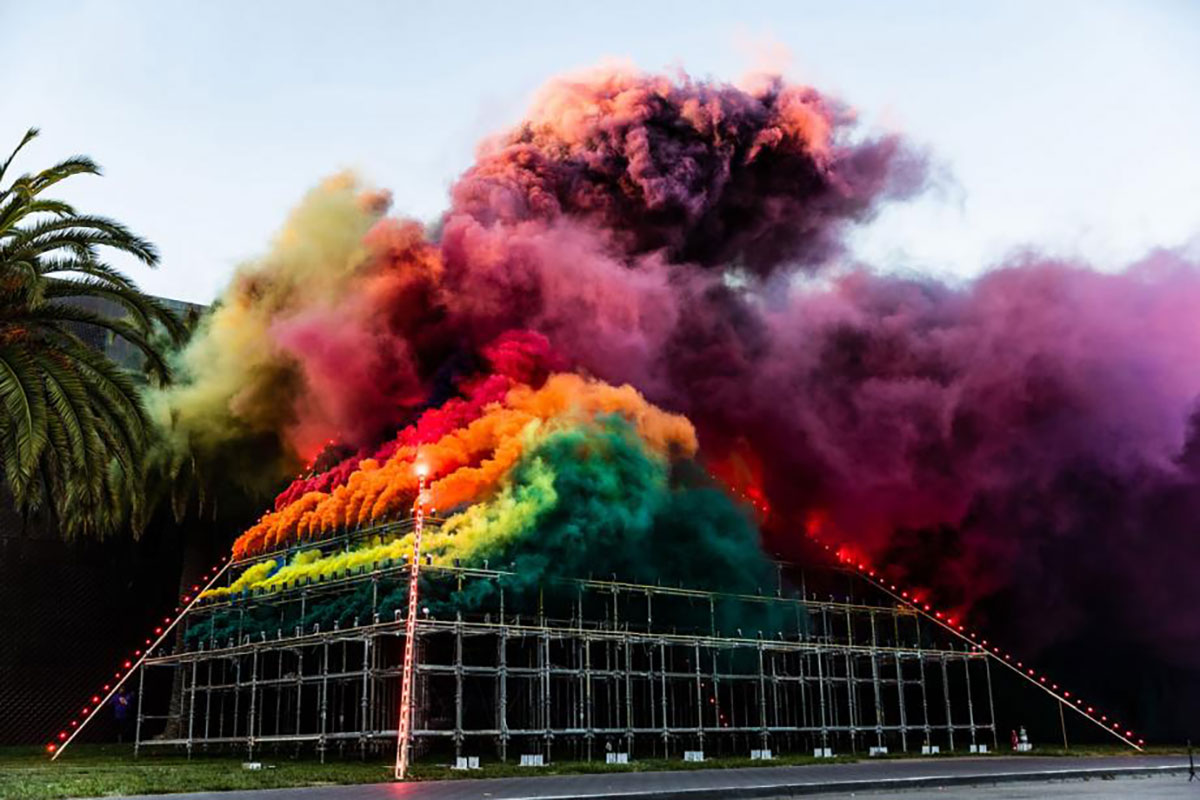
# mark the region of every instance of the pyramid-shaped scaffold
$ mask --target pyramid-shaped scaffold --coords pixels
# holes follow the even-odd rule
[[[746,596],[703,587],[651,585],[623,581],[617,576],[583,576],[530,587],[509,567],[421,564],[421,601],[415,621],[413,747],[416,755],[592,759],[619,752],[635,757],[679,757],[687,751],[746,756],[753,752],[928,752],[933,749],[996,748],[990,660],[984,652],[949,639],[913,609],[886,599],[836,598],[825,590],[857,579],[831,570],[787,571],[799,583],[796,591],[779,584]],[[350,574],[200,603],[188,612],[183,647],[147,658],[139,679],[137,747],[239,750],[251,758],[264,749],[313,749],[319,754],[388,752],[396,746],[410,565],[402,559],[361,566]],[[329,554],[370,536],[391,539],[408,532],[410,520],[298,546]],[[265,559],[287,560],[294,553],[281,551],[234,563],[224,577],[228,582]]]

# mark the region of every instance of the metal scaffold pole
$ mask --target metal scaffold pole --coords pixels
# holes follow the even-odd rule
[[[421,563],[423,539],[405,545],[405,553],[334,578],[308,581],[285,590],[215,599],[196,611],[196,646],[149,658],[145,668],[185,671],[184,731],[177,739],[146,735],[163,718],[143,709],[139,746],[261,753],[312,748],[318,756],[367,756],[396,744],[396,775],[410,779],[415,756],[463,758],[493,745],[502,760],[514,744],[525,755],[594,757],[593,744],[616,760],[697,750],[716,756],[747,752],[746,748],[784,752],[808,746],[819,753],[848,752],[868,745],[906,750],[918,744],[980,744],[984,729],[996,730],[987,655],[952,647],[927,636],[925,617],[854,599],[749,595],[612,580],[558,578],[524,594],[505,587],[511,572],[493,567]],[[798,619],[795,631],[748,631],[717,622],[716,604],[766,604],[771,618]],[[384,529],[392,538],[439,526],[427,498],[414,504],[412,520]],[[353,598],[362,605],[305,620],[303,614]],[[247,622],[266,619],[270,630],[236,628],[243,613]],[[345,551],[340,537],[323,546],[330,552]],[[214,620],[223,620],[227,634],[211,635]]]

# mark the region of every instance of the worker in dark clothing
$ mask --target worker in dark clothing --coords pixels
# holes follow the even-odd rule
[[[127,736],[131,736],[134,714],[132,705],[133,699],[133,693],[119,690],[112,699],[113,709],[118,731],[118,742],[124,742]]]

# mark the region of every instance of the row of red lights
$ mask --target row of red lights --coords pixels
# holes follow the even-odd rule
[[[766,502],[742,490],[734,488],[732,485],[726,484],[726,488],[731,492],[735,493],[748,503],[763,515],[769,514],[769,507]],[[712,473],[709,474],[716,480],[721,481],[719,477]]]
[[[806,527],[805,535],[828,552],[841,563],[856,570],[862,577],[895,596],[917,611],[932,617],[934,621],[951,631],[971,640],[973,645],[981,652],[988,652],[1011,667],[1014,663],[1012,654],[1004,652],[1000,647],[981,637],[976,631],[970,630],[951,614],[945,613],[922,601],[918,592],[899,587],[895,584],[886,581],[865,561],[852,558],[844,548],[837,548],[821,540],[814,530]],[[1076,708],[1098,723],[1133,742],[1134,731],[1124,730],[1118,722],[1109,723],[1107,715],[1099,712],[1092,706],[1085,705],[1079,697],[1073,698],[1070,691],[1064,690],[1060,692],[1058,684],[1048,680],[1047,676],[1038,674],[1034,669],[1017,660],[1014,667],[1022,676],[1067,701],[1072,701]],[[728,489],[741,497],[764,515],[769,513],[768,505],[744,491],[727,484]],[[1145,745],[1144,739],[1138,738],[1136,744],[1139,748]],[[715,480],[721,480],[717,475],[709,473]]]
[[[142,658],[144,651],[147,655],[154,642],[154,638],[146,638],[144,644],[147,650],[135,649],[130,657],[122,662],[119,670],[113,674],[113,682],[104,684],[99,693],[91,696],[89,704],[82,707],[80,713],[70,721],[68,726],[56,734],[55,740],[45,746],[48,753],[53,754],[70,738],[72,729],[77,729],[85,722],[88,716],[98,710],[104,696],[132,674]],[[152,637],[161,637],[168,628],[181,617],[185,609],[195,598],[201,587],[197,584],[192,586],[191,593],[181,596],[181,605],[175,607],[173,616],[164,617],[162,624],[154,626]],[[228,558],[224,558],[207,574],[214,578]]]
[[[871,565],[864,560],[853,558],[844,547],[838,547],[823,541],[813,530],[806,530],[806,536],[826,551],[840,563],[856,571],[860,576],[896,597],[917,611],[923,613],[945,628],[969,640],[978,651],[988,653],[1017,671],[1028,680],[1038,684],[1051,693],[1065,701],[1072,702],[1076,708],[1097,723],[1111,730],[1131,743],[1135,741],[1133,730],[1123,730],[1118,722],[1109,722],[1106,714],[1101,713],[1078,697],[1073,698],[1070,691],[1060,690],[1058,685],[1019,660],[1014,661],[1012,655],[967,627],[953,615],[934,608],[922,599],[919,592],[906,589],[884,580]],[[1135,744],[1140,749],[1146,742],[1139,737]]]
[[[91,696],[90,704],[83,707],[78,716],[70,721],[68,728],[58,732],[55,740],[46,745],[47,752],[53,754],[70,736],[69,730],[78,728],[88,716],[96,711],[102,699],[100,694]],[[121,669],[114,674],[114,683],[103,685],[101,691],[106,694],[126,677],[128,677],[142,657],[143,651],[138,649],[133,652],[132,657],[122,662]],[[176,607],[174,617],[165,617],[162,625],[153,628],[153,636],[160,636],[182,613],[185,607],[194,600],[201,587],[197,584],[192,587],[192,594],[186,594],[181,597],[181,605]],[[219,572],[221,565],[229,559],[225,558],[217,565],[212,568],[209,574],[214,576]],[[314,457],[306,466],[306,470],[311,471],[318,457]],[[149,638],[144,641],[147,649],[153,644],[153,640]],[[334,439],[328,439],[327,446],[335,445]],[[299,473],[296,478],[302,477],[303,473]],[[265,513],[260,520],[266,517]]]

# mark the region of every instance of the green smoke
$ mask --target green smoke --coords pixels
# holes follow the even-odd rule
[[[501,589],[509,612],[532,613],[540,602],[568,609],[575,596],[569,578],[616,578],[630,582],[708,588],[752,595],[775,584],[773,570],[759,547],[757,529],[745,510],[705,480],[703,472],[691,461],[672,463],[647,449],[630,423],[617,414],[552,432],[523,455],[494,496],[452,519],[432,543],[430,554],[444,561],[451,554],[467,566],[488,566],[509,572],[497,581],[469,580],[461,591],[426,572],[421,602],[436,616],[497,609]],[[281,619],[278,613],[219,614],[190,634],[195,639],[291,628],[295,625],[328,627],[367,621],[374,609],[387,620],[406,602],[403,583],[394,584],[374,596],[365,582],[357,590],[310,605],[303,618]],[[715,611],[717,633],[748,635],[797,627],[781,605],[768,603],[723,604]],[[712,623],[706,603],[688,610],[661,608],[655,624],[707,631]]]

